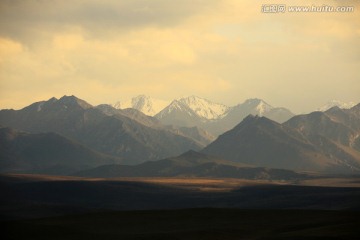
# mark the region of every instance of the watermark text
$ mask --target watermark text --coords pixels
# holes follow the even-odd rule
[[[314,5],[294,6],[290,5],[290,6],[283,4],[265,4],[261,6],[261,9],[262,13],[287,13],[285,12],[294,13],[300,13],[304,12],[311,13],[347,13],[354,12],[355,8],[354,6],[340,6],[322,5],[320,6]]]

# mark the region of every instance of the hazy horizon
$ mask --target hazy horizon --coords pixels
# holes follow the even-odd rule
[[[360,3],[356,0],[337,1],[329,0],[309,1],[291,0],[264,1],[208,0],[152,0],[117,1],[113,0],[39,1],[26,0],[12,1],[0,1],[0,109],[20,109],[34,102],[65,95],[74,95],[94,105],[123,101],[141,94],[169,101],[184,95],[194,95],[230,106],[241,103],[250,98],[260,98],[275,107],[285,107],[296,113],[311,112],[331,100],[360,103]],[[309,5],[354,6],[354,12],[340,13],[262,13],[262,4]]]
[[[24,108],[34,103],[43,101],[47,101],[54,97],[57,99],[59,99],[65,96],[74,96],[80,99],[85,101],[91,105],[96,106],[103,104],[115,105],[119,103],[123,104],[125,103],[129,104],[129,103],[132,99],[142,95],[144,95],[151,98],[155,100],[159,100],[163,102],[167,102],[166,106],[172,102],[172,101],[177,99],[195,96],[200,98],[204,98],[202,96],[190,95],[184,95],[176,97],[172,99],[164,99],[144,94],[140,94],[132,97],[128,99],[119,99],[118,101],[112,102],[96,102],[96,103],[88,101],[88,100],[78,96],[71,94],[66,94],[64,95],[52,96],[52,97],[45,99],[40,99],[36,101],[27,103],[23,106],[19,106],[18,108],[3,108],[6,109],[10,109],[19,110]],[[212,99],[206,98],[205,99],[218,104],[222,104],[229,107],[233,107],[239,104],[243,104],[246,101],[252,99],[260,99],[264,101],[273,107],[285,107],[283,106],[273,105],[273,104],[265,99],[263,99],[256,97],[252,97],[245,99],[238,102],[234,104],[230,105],[224,104],[226,103],[216,101],[212,101]],[[321,105],[317,106],[313,109],[308,110],[307,112],[296,112],[289,108],[287,109],[293,112],[295,114],[301,114],[313,112],[319,110],[317,109],[331,103],[329,102],[333,100],[329,100],[328,102],[324,103]],[[356,105],[360,103],[360,102],[352,102]],[[339,100],[337,99],[333,99],[334,101]],[[351,100],[350,102],[343,102],[346,103],[351,103]]]

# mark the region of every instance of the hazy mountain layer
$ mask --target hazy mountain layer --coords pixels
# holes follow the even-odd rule
[[[89,177],[100,177],[104,178],[121,177],[199,177],[222,178],[262,179],[277,180],[281,179],[286,180],[293,179],[300,179],[309,177],[308,175],[302,174],[287,170],[252,167],[248,165],[231,162],[192,151],[190,151],[177,157],[155,161],[146,162],[136,166],[114,165],[101,166],[96,168],[79,172],[75,174],[76,176]]]
[[[22,130],[34,133],[49,132],[55,132],[69,138],[74,139],[91,148],[97,151],[125,159],[129,163],[137,163],[152,159],[160,159],[166,157],[177,155],[183,152],[191,149],[198,150],[204,146],[197,141],[192,139],[165,129],[155,128],[145,125],[138,120],[136,121],[124,114],[109,115],[85,102],[73,96],[65,96],[58,100],[53,98],[48,101],[38,102],[18,111],[12,110],[0,110],[0,124]]]
[[[349,109],[355,106],[356,104],[353,102],[345,102],[337,100],[331,100],[322,106],[317,109],[319,111],[325,111],[329,110],[329,109],[334,107],[338,107],[342,109]]]
[[[281,123],[291,118],[291,117],[295,115],[285,108],[275,108],[266,103],[262,100],[258,99],[250,99],[239,105],[232,107],[227,107],[223,105],[210,102],[211,101],[196,97],[189,97],[173,101],[172,103],[156,115],[154,116],[165,124],[190,127],[195,126],[202,128],[214,135],[217,136],[231,129],[244,119],[248,115],[250,114],[262,116],[266,116],[269,118]]]
[[[57,174],[69,174],[77,171],[95,167],[100,165],[116,163],[121,163],[120,159],[104,155],[89,149],[78,143],[54,133],[47,133],[31,134],[14,130],[10,128],[0,128],[0,172],[23,173],[34,173]]]
[[[205,131],[197,127],[188,127],[166,126],[158,119],[147,115],[135,109],[116,109],[108,105],[101,105],[94,107],[84,101],[73,96],[69,97],[65,96],[59,100],[54,98],[47,101],[35,103],[21,110],[0,110],[0,124],[33,133],[54,132],[75,140],[95,151],[121,158],[123,164],[136,164],[151,160],[165,159],[158,162],[153,162],[133,167],[125,166],[106,166],[98,168],[94,172],[103,171],[111,175],[114,170],[118,176],[194,176],[221,177],[238,177],[255,178],[261,175],[265,179],[270,170],[256,168],[246,168],[227,161],[261,167],[305,171],[315,171],[337,173],[358,173],[360,169],[360,104],[350,109],[331,108],[325,112],[314,112],[309,114],[296,116],[281,124],[264,117],[250,115],[229,131],[221,135],[213,143],[214,137]],[[216,126],[223,129],[234,124],[237,117],[248,112],[264,115],[283,110],[275,109],[261,100],[253,99],[227,111],[221,119],[223,125],[215,125],[219,122],[201,119],[203,126]],[[178,155],[189,150],[199,150],[203,148],[202,153],[218,157],[204,161],[207,156],[192,154],[169,159],[169,157]],[[195,105],[190,106],[186,101],[177,101],[180,110],[187,109],[189,117],[196,117]],[[17,155],[5,143],[3,148],[8,160]],[[73,163],[83,166],[85,162],[77,161]],[[182,111],[172,111],[173,114],[180,114]],[[218,161],[219,159],[226,159],[227,163]],[[28,167],[18,162],[24,169]],[[36,147],[41,148],[40,142]],[[113,162],[104,162],[105,165]],[[5,161],[5,165],[10,163]]]
[[[96,107],[106,114],[112,116],[125,116],[130,118],[138,122],[143,125],[156,129],[169,131],[175,133],[176,135],[180,135],[191,139],[196,141],[203,147],[207,146],[210,143],[216,138],[212,135],[204,130],[197,127],[180,127],[172,125],[166,125],[162,124],[159,120],[153,117],[147,115],[143,113],[138,110],[132,108],[124,109],[115,109],[109,105],[104,104]]]
[[[202,152],[237,162],[257,165],[266,167],[313,171],[333,172],[344,173],[355,173],[360,171],[360,156],[359,147],[360,125],[359,110],[360,104],[348,110],[344,110],[337,108],[333,108],[324,113],[320,112],[315,112],[307,115],[295,116],[287,122],[283,124],[279,124],[264,117],[250,116],[231,130],[223,134],[215,141],[205,148]]]
[[[123,102],[119,101],[111,106],[117,109],[121,109],[132,108],[140,111],[147,115],[152,116],[156,115],[159,112],[168,105],[168,102],[163,100],[151,98],[151,97],[144,95],[140,95],[136,97],[135,97],[130,100],[124,101]]]

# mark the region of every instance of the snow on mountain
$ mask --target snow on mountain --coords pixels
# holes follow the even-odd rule
[[[246,117],[250,114],[268,117],[268,118],[281,123],[286,121],[295,115],[285,108],[280,108],[272,107],[264,101],[256,98],[246,100],[245,102],[232,107],[217,103],[212,102],[206,99],[195,96],[189,96],[183,97],[173,100],[170,104],[163,108],[164,104],[164,100],[159,104],[155,102],[155,100],[143,95],[141,95],[127,102],[119,103],[113,107],[120,108],[134,108],[141,111],[146,114],[153,116],[159,120],[163,124],[184,127],[196,127],[204,129],[214,135],[217,136],[234,127]]]
[[[272,107],[264,102],[265,101],[261,101],[256,108],[260,115],[262,115],[267,112],[271,110],[274,107]]]
[[[206,99],[195,96],[190,96],[188,97],[183,97],[177,100],[179,102],[185,105],[193,111],[199,116],[206,119],[211,120],[218,119],[222,117],[229,109],[230,108],[222,104],[216,103],[214,103]]]
[[[331,108],[336,106],[342,109],[349,109],[355,106],[356,104],[353,102],[347,102],[347,103],[342,101],[336,100],[331,100],[321,107],[317,109],[317,111],[321,111],[323,112]]]
[[[151,97],[144,95],[140,95],[136,97],[135,97],[130,100],[124,101],[125,102],[120,102],[120,101],[112,105],[115,108],[120,109],[133,108],[138,110],[149,116],[154,116],[168,105],[168,102],[163,100],[151,98]]]
[[[118,109],[133,108],[138,110],[149,116],[156,116],[159,120],[171,113],[182,112],[190,117],[200,118],[204,120],[218,120],[226,117],[228,113],[238,108],[239,108],[247,114],[253,114],[263,116],[272,111],[274,108],[261,99],[248,99],[243,103],[233,107],[229,107],[225,105],[213,102],[203,98],[195,96],[189,96],[181,97],[172,101],[168,106],[168,102],[162,100],[151,98],[145,95],[140,95],[130,100],[116,103],[111,106]]]
[[[260,99],[254,98],[255,99],[250,99],[246,100],[243,104],[238,105],[237,107],[240,107],[247,110],[244,111],[248,111],[248,112],[256,115],[263,116],[267,113],[274,109],[271,105],[268,104],[264,101]]]
[[[177,111],[185,112],[187,115],[191,116],[195,115],[195,114],[192,109],[191,109],[184,103],[178,100],[173,100],[171,103],[157,114],[157,118],[161,118],[166,115],[174,112]]]

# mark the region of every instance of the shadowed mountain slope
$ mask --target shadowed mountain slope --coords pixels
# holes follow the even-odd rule
[[[110,116],[116,116],[121,117],[125,116],[141,124],[155,129],[169,131],[177,135],[180,135],[191,139],[196,141],[200,146],[204,147],[213,141],[215,137],[206,131],[200,128],[196,127],[180,127],[172,125],[166,125],[162,124],[159,120],[154,117],[148,116],[136,109],[131,108],[123,109],[117,109],[109,105],[103,104],[96,107],[104,113]]]
[[[97,151],[107,154],[125,159],[130,163],[133,164],[153,159],[159,159],[179,154],[190,149],[198,150],[204,146],[197,141],[192,139],[165,129],[152,128],[132,119],[127,116],[118,114],[111,116],[85,102],[73,96],[65,96],[58,100],[53,98],[47,101],[35,103],[23,109],[17,111],[13,110],[0,110],[0,124],[10,127],[34,133],[49,132],[54,132],[75,140]]]
[[[317,134],[311,135],[307,135],[298,130],[291,127],[286,123],[281,125],[264,117],[252,116],[250,115],[233,129],[220,136],[218,139],[205,148],[202,152],[208,154],[214,155],[232,161],[260,166],[298,170],[314,171],[337,172],[355,172],[360,170],[360,153],[356,151],[350,151],[345,147],[322,135]]]
[[[31,134],[14,130],[10,128],[0,128],[0,172],[35,173],[58,174],[68,174],[77,171],[95,167],[101,165],[121,162],[121,160],[116,158],[104,155],[91,150],[80,144],[54,133],[47,133]]]
[[[193,151],[189,151],[177,157],[155,161],[148,162],[134,166],[114,165],[102,166],[92,169],[79,172],[74,174],[75,176],[111,178],[116,177],[199,177],[222,178],[262,179],[275,180],[291,180],[307,178],[310,176],[298,173],[288,170],[254,167],[247,165],[224,160]]]

